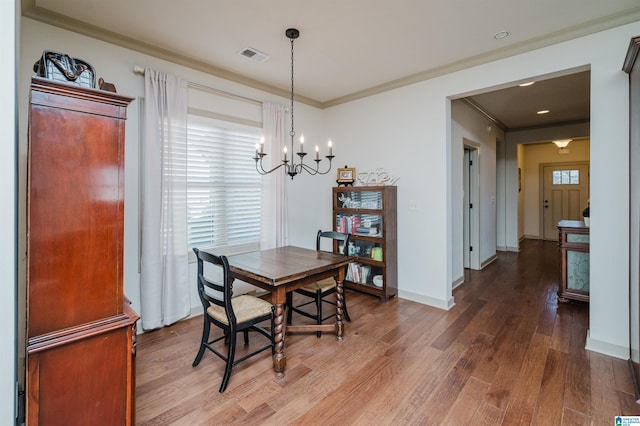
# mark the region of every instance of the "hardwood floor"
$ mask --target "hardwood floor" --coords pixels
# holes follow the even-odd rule
[[[136,423],[142,425],[286,424],[359,425],[614,425],[614,415],[640,415],[640,406],[635,403],[632,380],[625,361],[584,350],[588,321],[588,303],[557,304],[559,257],[555,242],[525,241],[520,253],[498,253],[498,259],[482,271],[467,271],[464,284],[454,291],[456,306],[448,312],[398,298],[385,303],[365,294],[348,291],[346,295],[352,322],[347,323],[344,342],[338,343],[333,335],[293,334],[286,336],[287,375],[279,381],[274,376],[268,351],[234,367],[226,393],[218,393],[224,363],[209,351],[196,368],[190,366],[197,351],[202,328],[201,317],[138,336],[136,376]],[[306,319],[294,314],[294,323],[305,323]]]

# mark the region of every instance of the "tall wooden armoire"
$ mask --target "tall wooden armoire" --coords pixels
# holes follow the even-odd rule
[[[124,133],[127,106],[133,99],[109,92],[78,87],[33,77],[30,95],[27,196],[27,280],[26,420],[28,425],[130,425],[134,417],[136,313],[131,309],[123,294]]]

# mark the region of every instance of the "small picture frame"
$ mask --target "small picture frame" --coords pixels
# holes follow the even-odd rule
[[[349,168],[345,166],[344,168],[338,168],[337,173],[337,183],[342,184],[352,184],[355,180],[355,168]]]

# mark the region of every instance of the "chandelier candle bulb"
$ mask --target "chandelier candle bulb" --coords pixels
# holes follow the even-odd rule
[[[284,160],[282,161],[286,162],[287,160],[287,147],[285,146],[283,150],[284,152]]]
[[[318,145],[315,146],[316,160],[319,160],[319,149]]]
[[[328,141],[329,151],[329,156],[332,156],[332,141],[330,140]]]
[[[304,140],[304,135],[301,135],[300,140],[299,138],[300,142],[300,153],[304,153],[304,146],[303,148]]]
[[[260,150],[261,153],[264,153],[265,138],[263,137],[261,137],[260,142],[261,149]]]

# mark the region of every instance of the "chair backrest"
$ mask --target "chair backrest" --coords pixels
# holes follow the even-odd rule
[[[192,248],[197,258],[197,283],[198,293],[206,315],[207,309],[212,305],[216,305],[221,307],[225,310],[229,324],[236,324],[236,318],[231,304],[232,290],[232,285],[228,260],[225,256],[218,256],[202,251],[197,248]],[[204,276],[204,267],[205,263],[211,264],[222,271],[222,279],[219,281],[214,281]],[[219,298],[214,296],[212,292],[220,296]],[[207,289],[213,290],[208,292]]]
[[[323,239],[335,241],[338,241],[338,245],[343,247],[343,254],[347,255],[348,244],[350,235],[348,234],[332,231],[324,231],[320,230],[317,232],[316,245],[316,250],[321,251],[321,243]],[[332,246],[333,249],[333,243]]]

